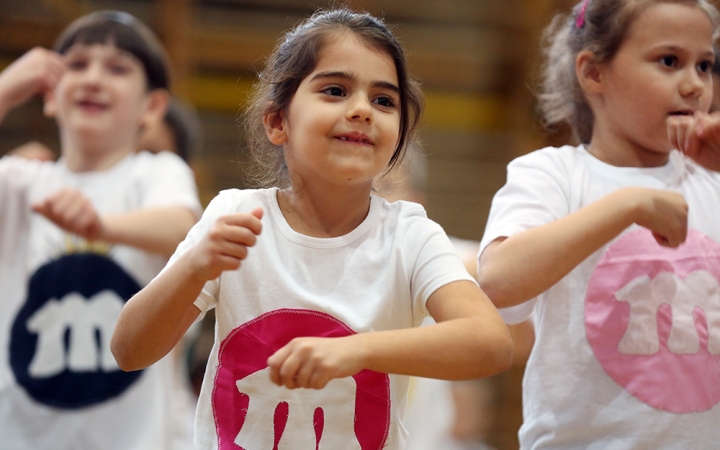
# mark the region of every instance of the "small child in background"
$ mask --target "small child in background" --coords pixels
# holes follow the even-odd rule
[[[510,162],[506,184],[494,197],[479,257],[479,282],[510,324],[535,312],[536,338],[523,381],[524,423],[520,431],[521,449],[717,449],[720,435],[720,221],[720,113],[708,114],[712,98],[713,41],[717,34],[718,12],[708,1],[584,0],[577,4],[570,15],[557,16],[549,28],[540,105],[548,124],[568,124],[581,145],[541,149]]]
[[[389,203],[371,194],[375,176],[401,163],[421,114],[421,93],[406,71],[404,51],[383,22],[367,14],[338,9],[318,12],[285,35],[268,60],[246,119],[251,138],[251,150],[270,152],[271,178],[282,180],[282,188],[222,191],[210,204],[202,218],[179,247],[164,271],[125,305],[112,340],[113,353],[126,371],[146,367],[166,355],[191,324],[211,308],[216,308],[216,338],[200,396],[196,421],[196,441],[199,448],[260,448],[405,449],[407,438],[402,422],[408,383],[408,374],[451,379],[478,378],[506,369],[513,358],[510,337],[496,310],[468,274],[441,228],[427,218],[421,206],[405,202]],[[416,328],[428,313],[436,319],[438,325]]]
[[[168,97],[169,81],[164,50],[148,28],[131,15],[115,11],[103,11],[87,15],[70,24],[58,39],[53,51],[36,47],[0,73],[0,118],[37,93],[45,95],[45,113],[56,118],[60,129],[61,157],[58,161],[36,161],[9,155],[0,160],[0,385],[0,449],[17,450],[44,449],[176,449],[191,448],[191,431],[183,421],[192,404],[178,402],[177,367],[170,357],[145,370],[130,374],[120,371],[108,343],[123,304],[155,276],[198,217],[201,210],[191,170],[177,155],[136,153],[136,141],[144,122],[164,116]]]

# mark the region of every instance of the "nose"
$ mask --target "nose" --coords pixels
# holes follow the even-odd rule
[[[360,121],[364,121],[368,123],[372,123],[372,117],[373,109],[370,100],[364,95],[356,94],[349,100],[349,104],[347,114],[349,120]]]
[[[697,68],[693,67],[688,67],[688,70],[685,70],[683,76],[680,86],[680,94],[684,97],[696,98],[701,96],[703,92],[707,87],[705,81],[697,71]]]
[[[88,64],[82,74],[82,78],[81,79],[84,84],[90,86],[95,86],[99,84],[102,79],[102,65],[98,62],[93,61]]]

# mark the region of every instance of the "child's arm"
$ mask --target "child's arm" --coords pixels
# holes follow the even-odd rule
[[[692,116],[672,116],[667,119],[668,131],[668,136],[673,146],[705,168],[720,172],[720,111],[708,114],[699,112]]]
[[[512,343],[508,329],[492,304],[474,282],[462,280],[450,283],[438,289],[428,298],[427,308],[438,324],[425,327],[365,333],[339,338],[296,338],[268,359],[272,381],[288,388],[323,388],[331,379],[351,376],[365,369],[388,373],[457,380],[477,378],[494,374],[507,369],[512,361]]]
[[[41,214],[61,228],[90,240],[102,240],[107,242],[128,245],[150,252],[166,255],[172,254],[178,244],[185,236],[196,220],[195,214],[190,210],[181,206],[150,208],[100,217],[89,200],[78,189],[64,188],[41,202],[33,205],[33,210]]]
[[[248,248],[254,245],[261,230],[262,209],[258,208],[249,213],[241,213],[220,217],[206,235],[194,246],[127,302],[120,315],[111,342],[111,349],[121,369],[128,371],[142,369],[161,359],[174,347],[200,313],[194,303],[206,282],[218,278],[223,271],[237,269],[248,254]]]
[[[7,113],[14,108],[23,104],[36,94],[41,94],[52,90],[65,72],[66,66],[60,55],[47,49],[37,47],[26,53],[0,73],[0,122],[2,122]]]
[[[554,285],[585,259],[634,223],[651,230],[659,244],[674,248],[684,241],[687,233],[687,205],[682,195],[674,192],[640,188],[625,188],[614,192],[589,205],[555,221],[520,232],[506,239],[497,239],[486,247],[479,260],[478,277],[480,285],[497,307],[502,308],[517,305],[534,298]]]

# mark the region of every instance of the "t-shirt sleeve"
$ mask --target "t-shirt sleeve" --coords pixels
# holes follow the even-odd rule
[[[147,208],[159,207],[178,206],[186,207],[195,213],[198,218],[202,211],[198,196],[194,175],[191,169],[180,157],[170,152],[161,152],[157,154],[151,154],[144,152],[137,157],[148,158],[149,164],[145,167],[149,172],[143,178],[144,182],[143,197],[143,206]]]
[[[494,196],[484,234],[480,244],[478,259],[489,244],[501,237],[509,237],[520,232],[555,221],[569,213],[569,175],[567,167],[562,164],[560,149],[548,149],[535,152],[513,160],[508,166],[506,183]],[[528,318],[533,310],[535,298],[525,303],[509,308],[503,308],[499,310],[507,323],[518,323]]]
[[[403,233],[408,237],[408,248],[416,251],[411,277],[411,295],[414,305],[414,316],[420,320],[429,315],[426,305],[428,299],[435,291],[443,286],[456,281],[465,280],[476,283],[475,279],[469,274],[448,237],[440,225],[425,217],[417,217],[410,218],[411,224]]]
[[[227,214],[227,203],[224,195],[221,193],[210,202],[199,221],[191,229],[186,237],[178,246],[175,252],[171,257],[162,273],[202,239],[212,227],[218,218]],[[220,276],[217,279],[206,282],[201,292],[193,304],[201,310],[200,316],[195,321],[201,320],[208,310],[216,306],[219,293]]]

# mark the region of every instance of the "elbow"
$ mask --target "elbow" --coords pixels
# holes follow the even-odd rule
[[[499,316],[493,322],[484,324],[476,329],[475,336],[475,350],[469,353],[474,356],[465,362],[464,371],[456,373],[455,380],[466,380],[482,378],[492,376],[510,369],[514,360],[514,344],[509,329]]]
[[[123,371],[128,372],[140,370],[145,368],[145,366],[141,364],[133,358],[134,352],[128,348],[115,332],[111,338],[110,349],[119,368]]]
[[[503,308],[513,306],[513,300],[509,291],[502,281],[502,277],[493,274],[492,268],[485,264],[480,266],[477,276],[478,284],[485,295],[489,298],[496,308]]]
[[[477,378],[491,376],[505,371],[511,368],[514,360],[514,345],[508,328],[504,323],[500,323],[496,331],[492,344],[489,350],[486,354],[485,362],[482,366],[478,368],[479,372]]]

